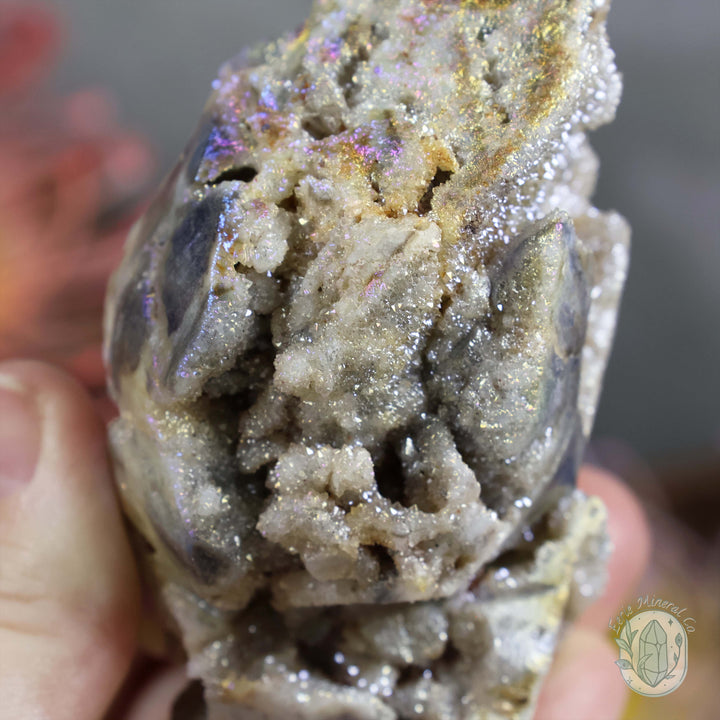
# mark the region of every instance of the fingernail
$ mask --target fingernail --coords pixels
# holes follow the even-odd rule
[[[0,374],[0,497],[4,497],[17,491],[29,483],[33,476],[40,449],[40,418],[34,396],[13,376]]]

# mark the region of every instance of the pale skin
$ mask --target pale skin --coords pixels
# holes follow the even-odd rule
[[[0,363],[0,699],[0,720],[169,720],[172,702],[187,682],[183,668],[161,666],[145,677],[126,682],[133,660],[137,663],[140,610],[140,586],[113,485],[108,461],[104,427],[84,389],[60,371],[37,362],[13,361]],[[610,560],[610,579],[606,592],[566,634],[542,693],[535,720],[619,720],[628,692],[613,661],[618,654],[606,637],[608,621],[628,597],[647,563],[651,539],[645,517],[634,496],[616,477],[586,466],[579,477],[580,488],[605,500],[609,513],[609,530],[616,550]],[[121,688],[126,701],[108,711]]]

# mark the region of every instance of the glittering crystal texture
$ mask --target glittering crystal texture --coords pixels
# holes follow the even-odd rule
[[[206,708],[197,715],[212,720],[347,720],[529,718],[565,619],[601,587],[607,547],[602,504],[573,489],[577,466],[592,423],[627,262],[628,229],[622,218],[589,205],[598,166],[584,133],[612,118],[621,88],[605,35],[605,0],[319,0],[302,32],[241,56],[222,67],[196,135],[133,234],[109,292],[105,338],[111,389],[121,412],[110,433],[124,503],[142,541],[141,556],[190,658],[190,673],[204,681]]]

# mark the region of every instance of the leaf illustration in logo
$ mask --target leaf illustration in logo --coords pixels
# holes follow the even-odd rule
[[[635,633],[633,633],[631,628],[629,620],[623,627],[622,634],[622,639],[624,640],[628,647],[632,647],[632,642],[634,638]]]
[[[659,623],[655,619],[648,623],[640,634],[639,647],[641,659],[638,665],[638,673],[645,682],[655,688],[664,678],[668,671],[668,659],[667,634]]]
[[[682,645],[683,639],[681,634],[679,633],[678,633],[675,638],[675,642],[679,649]]]
[[[622,669],[632,669],[632,664],[626,659],[622,659],[622,658],[615,661],[615,664]]]
[[[620,638],[615,638],[615,641],[618,646],[632,657],[632,653],[630,648],[624,639]]]

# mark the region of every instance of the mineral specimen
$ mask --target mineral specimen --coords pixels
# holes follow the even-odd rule
[[[137,224],[110,289],[105,351],[120,415],[110,432],[124,502],[144,542],[142,554],[186,649],[192,674],[204,681],[206,705],[198,718],[330,720],[529,718],[564,620],[600,588],[607,549],[602,505],[573,489],[579,457],[590,430],[627,261],[628,230],[622,218],[589,205],[598,166],[584,133],[611,118],[621,89],[604,30],[605,0],[318,0],[302,32],[234,59],[222,68],[198,131],[147,215]]]

